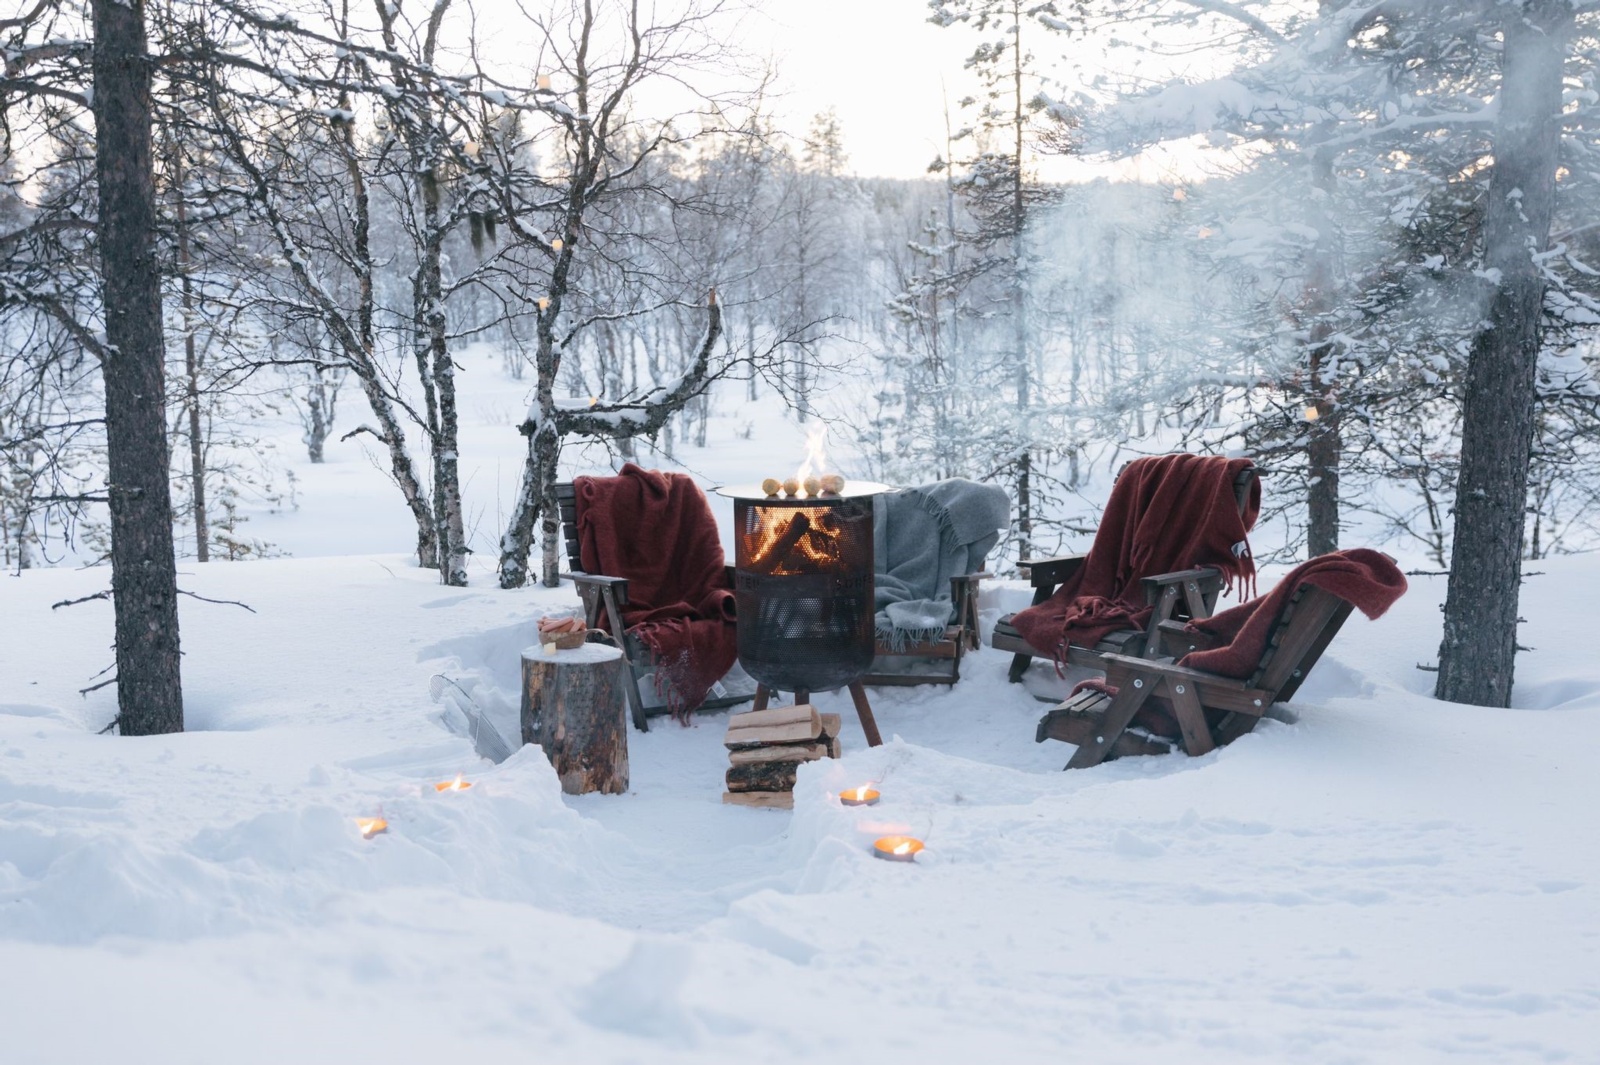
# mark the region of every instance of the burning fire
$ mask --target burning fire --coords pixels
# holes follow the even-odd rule
[[[807,432],[806,457],[793,476],[783,481],[769,477],[762,482],[762,490],[768,496],[776,496],[780,490],[788,497],[813,498],[825,495],[836,495],[843,491],[845,480],[843,476],[824,472],[827,468],[826,440],[827,430],[826,426],[818,426]]]
[[[841,564],[837,520],[831,507],[802,507],[793,509],[753,508],[748,512],[758,524],[745,532],[749,569],[773,575],[792,575],[814,572],[817,568],[830,569]]]
[[[894,847],[892,852],[896,855],[904,855],[911,852],[912,846],[911,841],[904,841]]]
[[[456,792],[462,791],[470,788],[473,786],[471,782],[465,782],[462,774],[458,774],[454,781],[440,782],[435,785],[436,791],[441,792],[451,791]]]
[[[364,838],[370,838],[375,835],[387,831],[387,821],[379,816],[370,818],[357,818],[356,822],[359,830]]]

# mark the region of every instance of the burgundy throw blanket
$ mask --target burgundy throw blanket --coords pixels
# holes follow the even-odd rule
[[[702,490],[686,475],[645,470],[629,462],[616,477],[581,477],[575,479],[580,560],[586,573],[628,578],[628,604],[621,608],[623,622],[657,657],[657,685],[675,715],[684,722],[736,660],[735,606],[715,521]]]
[[[1393,561],[1378,551],[1362,548],[1329,553],[1312,559],[1294,569],[1269,593],[1206,619],[1190,623],[1188,628],[1225,641],[1220,647],[1187,653],[1177,664],[1231,678],[1247,679],[1258,667],[1272,630],[1287,600],[1301,584],[1312,584],[1350,602],[1371,620],[1380,616],[1407,591],[1408,583]]]
[[[1117,479],[1085,563],[1046,601],[1015,614],[1012,623],[1030,646],[1052,654],[1059,665],[1064,662],[1068,643],[1089,649],[1114,631],[1146,628],[1154,607],[1146,601],[1140,579],[1203,565],[1219,568],[1230,589],[1237,579],[1250,586],[1255,569],[1246,538],[1260,510],[1259,480],[1254,481],[1242,516],[1234,492],[1235,475],[1252,464],[1250,460],[1175,454],[1131,461]]]

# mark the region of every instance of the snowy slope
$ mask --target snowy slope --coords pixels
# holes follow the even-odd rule
[[[974,655],[958,688],[874,692],[887,746],[867,751],[841,699],[822,695],[823,709],[846,712],[846,759],[804,768],[793,814],[721,806],[721,717],[630,736],[634,789],[626,796],[565,799],[536,749],[492,767],[445,727],[428,680],[446,673],[504,721],[511,715],[516,657],[539,613],[571,603],[571,590],[442,589],[399,557],[344,557],[189,567],[185,587],[256,609],[182,602],[190,733],[142,740],[94,736],[113,711],[110,691],[75,694],[108,659],[110,611],[104,602],[51,611],[49,604],[99,589],[104,571],[38,571],[0,582],[0,1015],[8,1062],[191,1062],[528,1061],[1477,1061],[1600,1060],[1600,852],[1593,829],[1600,670],[1579,628],[1600,578],[1600,557],[1554,560],[1529,582],[1517,711],[1439,705],[1426,697],[1443,582],[1426,578],[1382,621],[1355,618],[1282,720],[1206,758],[1137,759],[1063,775],[1067,746],[1031,742],[1041,704],[1004,680],[1004,656]],[[908,829],[930,845],[915,867],[872,860],[871,837]],[[882,781],[878,808],[845,810],[829,794],[868,779]],[[382,811],[389,833],[363,841],[352,818]],[[439,796],[430,784],[463,771],[477,787]],[[1016,586],[988,593],[989,618],[1026,594]]]

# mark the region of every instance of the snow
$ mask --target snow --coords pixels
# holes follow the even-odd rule
[[[299,557],[179,566],[185,589],[255,610],[181,599],[188,733],[136,739],[96,735],[116,711],[111,689],[78,694],[109,661],[110,604],[50,607],[106,587],[105,569],[52,569],[0,577],[0,1020],[7,1062],[497,1062],[1122,1062],[1587,1061],[1600,1054],[1600,855],[1594,831],[1600,680],[1587,625],[1600,555],[1541,560],[1526,589],[1514,710],[1442,705],[1429,697],[1445,580],[1424,576],[1383,620],[1352,619],[1291,706],[1230,747],[1198,759],[1172,754],[1063,774],[1070,747],[1033,740],[1043,701],[1069,684],[1038,664],[1022,686],[1006,683],[1007,656],[986,648],[964,660],[958,686],[871,690],[885,746],[868,750],[847,697],[827,692],[814,700],[845,720],[845,758],[802,767],[793,812],[723,806],[725,712],[629,734],[630,793],[566,797],[540,751],[523,747],[498,766],[475,755],[454,711],[457,692],[515,742],[521,653],[539,645],[537,619],[578,607],[573,587],[498,590],[491,547],[518,474],[520,394],[490,374],[470,373],[462,397],[462,473],[476,546],[470,588],[444,588],[405,555],[415,535],[370,443],[330,441],[328,464],[295,466],[299,512],[251,514],[250,530]],[[804,433],[763,402],[713,421],[710,447],[678,452],[707,485],[789,472]],[[983,626],[1029,600],[1026,584],[991,580],[982,595]],[[874,861],[871,840],[903,832],[928,844],[914,864]],[[832,796],[868,781],[884,795],[877,807],[843,808]],[[570,472],[604,467],[597,452],[572,451]],[[354,819],[374,815],[389,829],[364,840]],[[712,495],[726,537],[732,504]],[[472,789],[437,793],[460,773]]]
[[[1439,704],[1426,697],[1444,581],[1424,577],[1386,619],[1353,620],[1283,719],[1206,758],[1135,759],[1065,775],[1066,746],[1031,742],[1041,704],[1003,678],[1009,658],[987,649],[968,658],[956,689],[876,689],[871,695],[888,744],[867,750],[845,698],[818,695],[823,710],[846,715],[846,758],[803,768],[793,813],[722,806],[723,714],[630,735],[631,793],[567,798],[536,748],[493,767],[444,726],[428,677],[452,676],[502,725],[514,714],[518,650],[536,642],[536,617],[573,604],[572,590],[443,589],[400,557],[350,557],[189,566],[186,587],[257,611],[183,601],[188,734],[134,740],[94,735],[112,711],[109,693],[74,694],[104,660],[110,610],[101,602],[51,612],[48,604],[97,590],[103,573],[56,569],[6,579],[0,685],[0,1013],[16,1061],[76,1062],[113,1051],[131,1061],[525,1060],[530,1045],[568,1061],[905,1060],[1285,1061],[1582,1059],[1595,1052],[1600,986],[1591,958],[1600,936],[1592,751],[1600,737],[1600,672],[1580,633],[1600,557],[1551,560],[1527,586],[1528,643],[1512,712]],[[913,866],[871,860],[870,840],[897,831],[928,842]],[[831,795],[868,780],[885,794],[876,808],[844,809]],[[1027,597],[1022,584],[998,584],[985,594],[986,621]],[[382,813],[388,833],[362,840],[352,819]],[[430,787],[460,772],[475,786],[454,795]]]

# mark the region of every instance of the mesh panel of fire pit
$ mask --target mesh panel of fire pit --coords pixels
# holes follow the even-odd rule
[[[874,614],[873,515],[870,497],[885,486],[859,484],[847,486],[843,494],[807,498],[763,497],[759,492],[721,491],[734,499],[738,655],[743,669],[770,689],[788,692],[829,690],[847,685],[867,672],[874,657]]]

